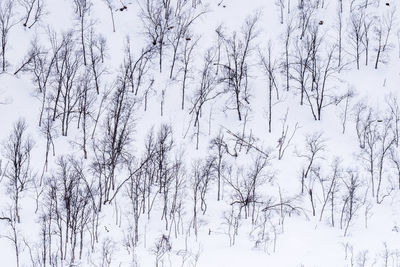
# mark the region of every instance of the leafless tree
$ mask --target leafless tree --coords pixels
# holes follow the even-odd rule
[[[341,180],[343,177],[343,169],[341,165],[341,162],[339,158],[335,158],[333,162],[332,161],[331,172],[325,177],[318,177],[321,186],[322,196],[322,206],[320,212],[319,220],[322,221],[325,210],[329,207],[330,211],[330,221],[332,226],[335,227],[335,208],[339,198],[338,194],[340,189]]]
[[[279,96],[276,76],[277,66],[277,60],[271,57],[273,53],[272,49],[272,45],[270,41],[265,56],[261,51],[260,54],[260,58],[261,62],[260,63],[266,76],[268,77],[268,130],[270,134],[272,130],[272,95],[275,88],[277,100],[278,98],[279,100]]]
[[[88,49],[89,59],[89,65],[92,72],[92,76],[94,81],[97,94],[101,93],[100,92],[101,82],[101,77],[106,71],[104,64],[104,52],[106,49],[106,43],[105,39],[102,35],[94,33],[94,29],[92,27],[89,33]]]
[[[391,95],[390,94],[386,100],[389,111],[393,121],[392,126],[392,130],[395,141],[395,144],[397,148],[399,146],[400,138],[400,108],[398,100],[396,96]]]
[[[360,148],[363,149],[365,148],[367,131],[369,127],[372,122],[374,114],[372,108],[369,107],[365,104],[361,102],[357,102],[359,103],[356,103],[353,109],[354,109],[354,118],[357,135]]]
[[[163,265],[163,260],[164,256],[170,252],[172,248],[172,245],[168,237],[164,235],[162,235],[157,241],[152,249],[152,251],[155,256],[155,265],[156,267],[160,267],[160,261],[162,262],[161,264]]]
[[[110,199],[111,190],[115,189],[116,182],[115,179],[117,167],[121,165],[126,157],[129,153],[129,147],[132,141],[133,121],[133,112],[136,107],[136,103],[128,91],[128,80],[126,68],[123,67],[121,73],[118,78],[115,90],[110,99],[109,98],[108,109],[104,119],[104,133],[102,137],[93,142],[93,150],[95,155],[95,159],[93,166],[95,172],[99,180],[100,202],[107,203]]]
[[[342,59],[343,41],[342,42],[343,36],[343,19],[342,12],[340,8],[338,8],[337,11],[337,22],[338,40],[337,38],[338,44],[337,43],[338,51],[338,57],[337,55],[338,61],[338,66],[340,67],[342,63]]]
[[[131,72],[131,81],[133,81],[135,76],[136,83],[134,85],[132,82],[132,90],[134,90],[135,94],[136,95],[137,95],[142,84],[145,81],[146,75],[151,68],[152,64],[152,60],[154,56],[154,49],[151,47],[149,47],[145,49],[142,49],[138,59],[137,59],[133,65]],[[150,78],[149,85],[149,86],[145,92],[144,92],[146,100],[147,102],[148,93],[152,86],[154,82],[154,78]]]
[[[53,47],[60,47],[55,59],[53,76],[54,82],[52,85],[51,95],[48,95],[53,106],[53,120],[59,119],[61,126],[61,133],[63,136],[67,136],[70,122],[77,117],[77,108],[80,95],[78,93],[76,84],[82,64],[82,53],[77,48],[75,43],[76,41],[74,34],[72,32],[68,32],[62,35],[61,43],[59,45],[55,35],[51,40]]]
[[[200,84],[195,90],[194,94],[191,101],[191,107],[189,112],[192,116],[193,127],[195,127],[196,141],[196,148],[198,148],[200,131],[200,120],[202,112],[205,108],[205,104],[217,98],[222,92],[218,91],[216,87],[218,82],[217,78],[215,65],[213,63],[215,59],[216,55],[215,51],[212,49],[208,49],[204,57],[203,61],[203,66],[200,72],[201,77]]]
[[[5,238],[11,242],[14,250],[16,259],[15,264],[16,262],[16,267],[19,267],[21,263],[21,254],[23,250],[22,243],[22,239],[21,232],[20,232],[18,224],[17,225],[18,218],[16,218],[14,213],[11,207],[9,217],[3,217],[2,220],[3,220],[7,223],[9,227],[9,231],[4,235],[0,235],[0,238]]]
[[[256,158],[247,172],[244,171],[244,169],[238,168],[234,174],[228,174],[225,178],[226,181],[230,186],[232,190],[232,199],[231,204],[232,206],[237,205],[239,209],[239,215],[240,217],[244,209],[244,218],[246,219],[251,214],[254,223],[255,206],[262,203],[260,196],[257,190],[260,186],[266,182],[266,178],[265,169],[267,166],[268,161],[262,156],[255,157]]]
[[[37,36],[32,40],[30,49],[22,64],[14,73],[15,76],[20,72],[30,72],[33,76],[33,81],[36,90],[35,94],[41,99],[41,105],[39,119],[39,127],[41,127],[42,123],[43,116],[45,112],[46,106],[48,106],[50,102],[49,95],[51,95],[51,90],[47,90],[52,87],[52,83],[54,82],[53,76],[54,72],[54,67],[59,55],[59,53],[63,45],[55,42],[54,35],[50,31],[49,35],[50,39],[53,45],[51,49],[46,48],[40,44]]]
[[[308,29],[310,24],[313,20],[314,19],[312,19],[315,13],[316,9],[314,1],[308,1],[304,2],[303,0],[300,1],[302,2],[299,6],[299,14],[298,12],[299,17],[299,21],[298,26],[300,29],[300,41],[304,37]]]
[[[254,136],[251,131],[248,135],[243,129],[242,133],[233,132],[228,129],[225,129],[230,138],[229,143],[232,144],[233,142],[233,148],[226,146],[227,150],[227,153],[233,157],[238,157],[240,152],[244,152],[245,154],[254,153],[258,154],[266,159],[270,159],[270,151],[259,144],[260,139]]]
[[[400,30],[398,30],[397,33],[398,45],[399,51],[398,55],[400,59]]]
[[[6,56],[7,51],[8,47],[9,36],[10,30],[20,22],[16,19],[15,8],[15,1],[11,0],[5,0],[0,3],[0,48],[1,62],[1,66],[2,72],[5,72],[8,64]]]
[[[161,194],[163,202],[163,210],[162,219],[166,219],[165,220],[166,231],[168,228],[168,211],[169,197],[171,186],[174,180],[173,172],[174,168],[173,169],[174,163],[172,159],[171,160],[172,155],[171,155],[174,144],[172,129],[170,125],[164,124],[160,126],[156,139],[155,147],[154,166],[156,168],[155,179],[154,183],[158,186],[158,193]]]
[[[352,54],[354,57],[356,62],[357,68],[358,70],[360,67],[360,59],[362,51],[362,44],[364,37],[364,32],[365,14],[361,11],[356,11],[351,13],[350,21],[349,36],[348,34],[349,38],[353,50]]]
[[[393,146],[390,151],[390,159],[396,171],[398,183],[398,187],[400,190],[400,156],[396,149],[395,150]]]
[[[227,153],[227,146],[224,140],[224,136],[222,132],[220,132],[217,136],[210,141],[209,149],[212,156],[215,159],[214,170],[217,181],[217,201],[220,201],[222,192],[221,191],[221,184],[224,173],[227,167],[227,162],[226,164],[225,156]]]
[[[306,143],[305,152],[301,153],[298,153],[298,156],[305,159],[306,160],[305,167],[302,168],[301,181],[301,194],[305,193],[304,192],[306,180],[311,172],[313,167],[315,166],[317,160],[321,158],[322,154],[325,150],[326,149],[325,145],[325,141],[322,136],[322,133],[313,133],[315,134],[306,136]]]
[[[107,6],[107,7],[109,10],[111,18],[112,23],[112,27],[114,33],[116,30],[115,26],[114,13],[115,6],[114,5],[114,0],[103,0]]]
[[[46,138],[46,143],[45,156],[42,174],[40,182],[40,184],[42,184],[42,180],[44,175],[44,173],[48,171],[49,159],[49,154],[51,153],[54,158],[55,154],[55,145],[54,141],[57,136],[57,134],[54,121],[52,119],[51,108],[48,106],[46,110],[45,118],[44,118],[43,122],[40,127],[41,131],[41,132]]]
[[[115,251],[115,243],[112,239],[108,238],[106,238],[102,241],[101,254],[101,258],[99,266],[104,267],[111,267],[112,265],[113,255]]]
[[[365,54],[365,65],[368,65],[369,55],[370,41],[370,37],[369,33],[370,33],[371,26],[373,26],[374,18],[369,17],[371,16],[366,15],[364,19],[363,26],[363,33],[362,44],[364,48]]]
[[[387,59],[385,57],[387,53],[388,50],[390,50],[390,45],[389,40],[391,32],[392,31],[395,17],[396,11],[397,10],[393,9],[384,16],[379,18],[378,19],[377,23],[374,28],[374,30],[378,44],[376,48],[375,49],[376,53],[375,68],[376,70],[378,67],[379,62],[386,62]]]
[[[141,200],[145,197],[146,193],[146,184],[145,177],[142,172],[135,173],[135,165],[133,159],[131,159],[128,164],[129,174],[130,179],[127,184],[127,194],[129,198],[131,206],[131,210],[130,214],[133,215],[133,220],[134,220],[132,244],[134,247],[138,244],[139,238],[139,221],[142,211],[145,207],[141,206],[146,203]]]
[[[83,62],[86,67],[87,64],[87,54],[86,47],[85,32],[87,28],[87,19],[90,14],[92,4],[90,0],[74,0],[75,8],[75,12],[78,17],[77,18],[79,22],[79,28],[80,40],[82,48]]]
[[[54,237],[58,243],[58,247],[56,247],[57,254],[60,253],[60,260],[68,260],[71,264],[75,264],[83,255],[85,233],[87,233],[87,229],[91,229],[90,224],[94,222],[92,219],[97,211],[97,207],[95,203],[94,188],[93,184],[88,183],[83,170],[82,162],[71,157],[60,157],[57,161],[57,170],[46,183],[47,189],[47,197],[48,209],[44,212],[49,220],[49,243]],[[51,249],[52,245],[48,245],[49,253],[52,253]]]
[[[290,52],[291,36],[294,30],[293,22],[291,18],[288,18],[284,34],[284,40],[285,48],[284,57],[284,61],[282,65],[284,69],[286,78],[286,91],[289,91],[290,87],[290,71],[291,67],[290,60]]]
[[[386,197],[390,194],[393,189],[392,187],[388,187],[386,194],[381,196],[381,189],[384,176],[384,167],[392,146],[394,145],[395,139],[393,135],[392,127],[392,123],[393,117],[389,117],[383,119],[380,123],[379,144],[379,150],[377,159],[378,169],[378,177],[376,193],[376,199],[377,203],[381,203],[384,199]]]
[[[206,194],[208,190],[208,187],[213,175],[214,159],[215,158],[211,157],[203,161],[199,160],[193,163],[192,169],[192,173],[193,177],[191,186],[193,195],[193,227],[196,239],[198,235],[198,219],[199,203],[204,215],[206,208]]]
[[[9,166],[10,166],[5,174],[9,181],[7,186],[10,197],[13,202],[13,207],[14,211],[13,216],[18,223],[20,222],[20,199],[23,192],[27,190],[29,186],[29,183],[33,176],[30,164],[31,153],[34,143],[30,137],[26,133],[27,126],[24,119],[20,119],[14,124],[12,132],[8,137],[8,141],[4,144],[3,151],[3,155],[9,162]]]
[[[319,45],[320,40],[315,40],[313,43],[308,37],[305,41],[303,38],[301,42],[295,42],[295,52],[293,58],[293,73],[291,76],[298,84],[298,89],[300,92],[300,105],[303,105],[304,103],[305,92],[310,82],[311,76],[308,70],[308,66],[310,65],[312,54],[312,48],[311,43],[318,44]]]
[[[359,195],[360,187],[360,180],[357,172],[352,170],[348,170],[344,178],[343,177],[343,182],[345,185],[346,189],[343,196],[343,202],[341,214],[340,223],[341,229],[344,229],[344,236],[347,236],[349,228],[357,213],[362,204],[361,199]]]
[[[318,32],[317,26],[309,31],[308,43],[311,47],[306,50],[311,51],[311,56],[307,66],[305,66],[310,73],[311,79],[309,86],[304,88],[304,93],[311,110],[311,112],[315,120],[321,120],[322,116],[322,111],[328,106],[340,103],[347,95],[340,92],[335,92],[331,81],[340,70],[334,56],[336,50],[336,46],[328,47],[325,55],[320,47],[322,39]],[[304,67],[300,67],[301,70]],[[304,79],[300,79],[301,82]]]
[[[78,113],[77,128],[82,130],[80,141],[74,143],[78,145],[82,150],[85,159],[87,159],[88,151],[87,147],[88,145],[90,126],[91,128],[94,116],[94,106],[96,102],[96,96],[95,89],[96,85],[91,83],[92,80],[96,80],[89,72],[84,72],[77,82],[77,92],[79,96],[78,105]]]
[[[25,9],[25,18],[22,20],[24,21],[23,26],[25,27],[32,28],[36,23],[40,21],[43,15],[45,15],[45,8],[44,1],[40,0],[19,0],[20,5]]]
[[[383,199],[392,191],[392,187],[390,185],[385,195],[381,196],[380,192],[384,173],[384,166],[390,152],[392,146],[394,146],[396,141],[393,130],[393,117],[389,115],[381,118],[378,117],[376,112],[366,105],[359,104],[356,113],[356,128],[361,150],[360,153],[360,157],[364,163],[367,170],[370,175],[371,195],[376,198],[377,203],[381,203]],[[377,188],[375,186],[377,182]]]
[[[297,122],[292,130],[292,132],[289,136],[289,126],[287,123],[288,116],[289,110],[286,111],[284,118],[281,119],[282,128],[280,138],[279,136],[277,148],[278,148],[278,160],[282,159],[287,149],[291,144],[293,138],[299,128],[298,124]]]
[[[159,58],[159,67],[161,73],[162,71],[163,56],[165,52],[164,50],[167,45],[168,36],[173,28],[172,22],[173,18],[171,0],[166,0],[161,2],[157,0],[145,0],[145,4],[139,8],[141,8],[141,12],[140,16],[142,20],[145,30],[145,34],[149,42],[158,50]]]
[[[182,90],[181,107],[182,111],[184,108],[186,93],[186,88],[187,82],[190,77],[191,69],[191,65],[193,61],[194,54],[194,50],[198,43],[199,39],[200,38],[196,38],[192,41],[192,37],[186,37],[184,46],[182,50],[182,56],[181,61],[180,59],[182,65],[180,69],[182,73]]]
[[[377,143],[379,138],[379,134],[377,128],[377,124],[373,122],[370,122],[367,127],[365,135],[366,139],[366,146],[363,150],[364,157],[363,158],[365,161],[367,165],[367,169],[370,174],[371,184],[371,188],[372,196],[375,196],[375,179],[376,169],[375,164],[376,166],[377,147]]]
[[[188,1],[182,1],[177,4],[173,25],[173,28],[171,29],[171,33],[167,36],[168,40],[172,47],[173,52],[172,53],[172,59],[169,78],[172,78],[175,65],[182,42],[185,42],[185,47],[188,44],[184,41],[190,41],[192,38],[190,31],[191,25],[204,14],[208,11],[204,10],[197,12],[192,7],[188,7]]]
[[[285,5],[285,1],[283,0],[277,0],[275,3],[275,5],[279,6],[280,12],[280,23],[283,24],[284,18],[283,14],[284,14]]]
[[[241,33],[234,32],[231,36],[226,36],[222,31],[217,31],[218,35],[223,40],[226,52],[226,62],[222,64],[223,72],[222,80],[226,85],[226,92],[231,95],[230,100],[233,104],[238,116],[240,122],[242,119],[242,111],[250,102],[250,95],[248,85],[248,78],[250,74],[250,65],[249,60],[252,54],[254,47],[254,41],[258,34],[256,27],[259,18],[259,14],[247,18],[245,24],[243,25]]]
[[[170,220],[169,235],[170,237],[173,229],[176,237],[181,233],[183,233],[183,224],[184,202],[186,197],[187,189],[186,182],[187,184],[187,175],[185,167],[185,163],[183,160],[183,152],[177,155],[179,156],[175,156],[174,163],[172,167],[172,184],[170,202],[169,206],[170,206],[169,212]],[[204,194],[200,195],[205,197],[206,191],[202,190]],[[205,204],[205,198],[204,201]]]
[[[342,132],[344,135],[346,128],[347,120],[348,118],[349,108],[351,105],[351,100],[355,95],[353,88],[348,87],[347,92],[344,96],[345,100],[342,116],[341,114],[342,120]]]

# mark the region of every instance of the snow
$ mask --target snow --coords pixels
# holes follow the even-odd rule
[[[186,172],[183,206],[182,230],[176,236],[173,229],[165,230],[165,222],[161,219],[163,206],[160,198],[155,203],[150,218],[144,213],[139,220],[139,240],[136,248],[126,248],[126,236],[132,233],[133,214],[125,187],[112,204],[104,205],[100,215],[99,241],[91,251],[89,235],[86,237],[82,259],[75,262],[76,266],[137,266],[155,266],[154,244],[163,235],[170,235],[172,249],[163,256],[159,266],[235,267],[244,266],[332,266],[400,266],[400,215],[400,193],[397,182],[397,173],[387,160],[384,178],[393,182],[395,189],[379,205],[371,195],[368,171],[360,158],[360,149],[355,128],[353,106],[360,101],[374,108],[379,116],[387,114],[386,100],[392,95],[399,95],[400,75],[400,63],[397,35],[399,31],[399,13],[394,14],[396,20],[390,39],[391,46],[387,63],[380,63],[379,68],[374,70],[375,40],[371,31],[371,57],[369,65],[365,67],[362,55],[360,71],[355,68],[348,39],[344,44],[344,54],[349,63],[331,83],[338,93],[351,88],[355,91],[355,97],[351,99],[345,133],[341,133],[344,102],[324,108],[321,122],[313,119],[308,105],[299,106],[300,92],[293,87],[289,92],[284,91],[285,73],[279,73],[280,100],[274,96],[272,132],[268,134],[268,80],[259,64],[258,50],[264,51],[271,40],[275,59],[283,60],[283,33],[286,26],[280,24],[279,0],[227,1],[204,0],[197,8],[207,7],[208,11],[195,22],[192,31],[201,38],[195,51],[187,88],[186,108],[181,111],[181,73],[175,69],[176,79],[169,79],[170,51],[165,52],[163,72],[159,74],[157,54],[146,77],[147,81],[153,77],[155,94],[150,96],[147,112],[141,102],[133,115],[135,127],[131,151],[139,160],[144,150],[145,137],[153,126],[156,133],[162,124],[171,124],[174,140],[174,148],[171,159],[182,153]],[[293,198],[302,211],[286,216],[283,225],[278,213],[274,213],[266,231],[267,239],[258,243],[256,236],[260,228],[252,225],[252,217],[240,217],[238,232],[234,244],[230,244],[229,228],[225,219],[236,206],[232,205],[230,187],[227,181],[223,183],[223,199],[216,202],[216,181],[212,182],[207,193],[207,210],[205,214],[199,209],[199,232],[196,238],[193,226],[192,168],[194,160],[205,158],[209,152],[209,143],[221,130],[228,139],[226,130],[242,133],[243,121],[239,123],[235,110],[225,110],[226,96],[210,102],[202,110],[199,146],[197,151],[192,116],[190,110],[190,97],[199,85],[203,56],[208,48],[214,47],[217,39],[215,30],[221,23],[228,37],[234,31],[240,32],[246,18],[258,12],[261,17],[257,24],[258,33],[251,58],[249,85],[251,92],[250,109],[246,126],[246,134],[251,134],[258,139],[257,145],[271,152],[266,174],[274,178],[257,189],[263,200],[272,199],[279,202],[279,189],[284,197]],[[14,123],[21,117],[28,123],[28,133],[36,143],[31,154],[31,166],[36,177],[42,176],[46,140],[38,125],[41,98],[35,87],[30,72],[14,73],[26,56],[35,35],[49,51],[51,47],[47,33],[49,29],[61,34],[73,29],[78,30],[78,22],[75,18],[73,1],[57,0],[45,0],[46,13],[40,22],[30,29],[25,29],[20,22],[10,32],[7,54],[9,65],[6,73],[0,73],[0,113],[0,139],[3,145],[7,142]],[[332,227],[326,213],[320,222],[319,217],[323,199],[318,181],[314,185],[316,194],[317,214],[313,217],[308,193],[301,194],[300,176],[306,161],[300,154],[305,154],[305,137],[321,132],[326,147],[317,161],[323,175],[329,176],[333,160],[340,156],[343,168],[358,171],[362,183],[360,191],[365,201],[351,222],[348,234],[344,237],[344,230],[339,228],[340,204],[336,215],[336,225]],[[122,2],[128,6],[126,11],[115,11],[116,33],[112,31],[110,14],[104,1],[92,0],[93,5],[90,16],[97,32],[103,34],[107,42],[106,72],[102,78],[102,90],[109,88],[115,89],[115,81],[124,59],[124,49],[128,37],[135,59],[146,45],[139,8],[145,1],[113,1],[117,8]],[[41,266],[32,264],[30,250],[40,253],[40,213],[47,210],[42,200],[39,212],[35,212],[35,189],[31,184],[21,198],[21,223],[17,224],[20,240],[20,266]],[[90,146],[88,159],[84,161],[79,147],[71,144],[81,136],[74,121],[67,136],[61,136],[60,131],[55,139],[56,156],[49,155],[50,166],[44,177],[49,177],[56,172],[56,158],[63,155],[72,155],[83,160],[87,175],[94,154]],[[319,8],[314,17],[316,21],[323,19],[322,31],[326,31],[325,41],[332,44],[336,39],[337,0],[325,0],[325,8]],[[8,238],[11,228],[6,220],[0,220],[0,266],[16,266],[16,259],[13,245]],[[276,147],[282,130],[281,121],[288,110],[289,135],[297,122],[300,126],[282,160],[278,160]],[[11,202],[7,188],[7,176],[0,179],[0,217],[8,216]],[[252,167],[256,154],[242,152],[238,158],[228,157],[233,168],[242,167],[245,173]],[[110,265],[101,264],[104,240],[111,240],[112,260]],[[368,13],[385,14],[387,8],[394,9],[396,4],[391,0],[389,8],[379,1],[381,5],[368,7]],[[350,1],[344,1],[344,28],[348,27]],[[160,116],[161,90],[165,90],[164,115]],[[126,169],[118,170],[118,181],[126,180]],[[296,0],[291,0],[292,16],[296,16]],[[103,131],[103,123],[99,122],[97,133],[99,139]],[[367,251],[367,263],[362,265],[360,256]],[[386,245],[390,255],[387,265],[384,259]],[[8,161],[2,153],[2,169]],[[343,39],[348,38],[348,29],[343,29]],[[17,17],[23,14],[21,7],[17,7]],[[63,266],[75,266],[65,261]],[[286,8],[283,15],[286,22],[287,14]]]

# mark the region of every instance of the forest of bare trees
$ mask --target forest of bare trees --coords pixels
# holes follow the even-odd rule
[[[69,24],[59,28],[53,25],[54,4],[44,0],[2,0],[0,5],[0,105],[2,120],[0,159],[0,250],[12,251],[10,266],[202,266],[202,239],[219,238],[228,247],[243,246],[262,251],[266,256],[280,250],[280,236],[285,236],[290,220],[301,220],[336,232],[343,242],[345,261],[353,266],[398,266],[400,254],[384,242],[384,253],[368,256],[366,250],[353,257],[354,249],[346,238],[369,226],[375,212],[395,204],[400,192],[400,108],[397,94],[398,78],[390,78],[400,59],[400,29],[396,2],[379,0],[290,0],[266,1],[265,6],[276,16],[269,18],[265,10],[255,10],[235,21],[234,26],[219,22],[215,10],[229,10],[234,1],[162,0],[115,1],[83,0],[65,1]],[[10,91],[14,101],[2,100]],[[373,82],[374,75],[379,76],[379,88]]]

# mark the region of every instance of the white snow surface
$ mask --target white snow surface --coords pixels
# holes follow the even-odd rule
[[[133,231],[129,226],[134,219],[125,187],[111,204],[104,205],[100,213],[99,240],[92,251],[88,234],[84,242],[83,256],[74,262],[60,261],[63,266],[156,266],[156,258],[153,252],[154,244],[163,235],[168,235],[172,247],[160,260],[159,266],[235,267],[244,266],[320,266],[400,266],[400,233],[396,230],[400,225],[400,194],[397,171],[387,158],[385,163],[383,193],[392,183],[394,190],[379,204],[371,194],[369,172],[361,158],[354,119],[353,107],[360,101],[374,108],[379,116],[387,114],[387,98],[399,94],[400,78],[399,36],[400,10],[395,15],[395,22],[390,36],[386,62],[374,69],[376,38],[371,30],[370,62],[366,67],[362,53],[360,70],[356,69],[349,39],[350,1],[343,0],[343,59],[349,64],[334,76],[329,85],[333,92],[343,92],[350,88],[356,93],[349,103],[345,133],[341,133],[345,101],[324,108],[321,120],[314,120],[308,104],[299,105],[300,94],[295,81],[291,80],[292,88],[286,93],[284,71],[278,70],[277,77],[280,100],[273,95],[272,133],[268,133],[268,80],[259,63],[259,51],[265,52],[270,41],[273,48],[273,57],[280,62],[284,56],[283,35],[289,15],[298,23],[298,0],[291,0],[291,14],[287,13],[287,0],[281,0],[285,3],[284,24],[280,24],[280,11],[279,0],[202,0],[197,9],[207,8],[207,12],[194,22],[192,32],[201,39],[195,49],[187,84],[185,110],[180,109],[182,74],[177,65],[173,79],[168,79],[172,50],[167,47],[164,56],[163,73],[159,72],[157,54],[153,59],[142,89],[146,87],[150,78],[154,77],[154,94],[150,96],[146,112],[139,91],[138,106],[132,115],[135,121],[130,152],[140,158],[144,150],[144,140],[152,126],[157,131],[162,124],[171,124],[174,138],[174,155],[182,153],[185,166],[186,190],[182,191],[183,205],[182,231],[175,237],[174,230],[165,230],[165,223],[162,219],[162,200],[157,198],[150,218],[145,213],[140,217],[138,245],[130,251],[125,246],[125,236]],[[257,145],[270,152],[266,174],[272,180],[259,187],[260,201],[265,203],[270,196],[279,201],[279,189],[284,197],[293,198],[302,211],[285,216],[283,224],[279,212],[272,212],[270,221],[266,223],[266,239],[257,243],[260,226],[252,225],[252,218],[241,216],[235,243],[231,244],[225,217],[232,211],[232,192],[227,182],[223,183],[223,200],[216,201],[217,183],[212,181],[207,192],[207,212],[198,211],[199,231],[196,238],[192,224],[193,220],[192,167],[195,160],[205,158],[209,152],[209,143],[221,130],[228,139],[228,131],[242,133],[243,121],[239,121],[234,110],[225,110],[226,95],[208,102],[202,111],[199,146],[197,150],[190,104],[193,93],[199,85],[203,56],[208,48],[217,46],[216,28],[221,25],[229,37],[234,30],[239,33],[246,18],[258,12],[261,16],[255,27],[258,32],[250,60],[249,86],[251,93],[250,104],[245,131],[258,139]],[[20,22],[10,31],[7,55],[7,71],[0,73],[0,141],[6,144],[14,124],[20,117],[27,121],[27,132],[35,142],[31,155],[31,167],[36,179],[42,175],[46,141],[38,126],[41,98],[37,91],[30,72],[13,73],[25,59],[35,35],[43,45],[50,49],[47,32],[51,29],[59,34],[79,27],[72,0],[44,0],[46,12],[38,23],[30,29],[24,28]],[[323,202],[319,181],[315,181],[317,215],[313,216],[308,192],[301,195],[300,177],[306,161],[299,154],[305,153],[305,138],[320,132],[326,145],[318,164],[324,176],[329,176],[333,160],[339,156],[343,169],[357,171],[361,182],[360,195],[364,201],[351,222],[346,236],[340,226],[340,203],[337,208],[335,227],[330,224],[329,210],[320,221],[319,215]],[[123,2],[128,8],[124,11],[114,11],[116,32],[112,31],[110,15],[104,0],[91,0],[92,6],[89,18],[93,21],[96,32],[103,35],[107,43],[106,72],[102,77],[102,90],[114,84],[124,58],[124,47],[128,37],[135,58],[147,44],[139,13],[146,0],[113,1],[116,10]],[[35,188],[30,184],[21,197],[20,210],[21,222],[16,224],[20,242],[20,266],[42,266],[32,260],[41,252],[40,216],[47,208],[42,200],[36,213]],[[60,127],[56,125],[55,156],[49,155],[49,168],[43,177],[48,177],[57,172],[56,159],[63,155],[73,155],[83,162],[89,176],[94,153],[89,140],[88,159],[83,159],[82,151],[71,143],[79,138],[80,132],[73,120],[68,136],[60,136]],[[318,8],[313,18],[317,21],[323,20],[320,31],[325,33],[323,49],[337,42],[337,0],[325,0],[323,7]],[[9,237],[11,229],[7,220],[0,220],[0,266],[16,266],[15,248]],[[281,121],[287,111],[290,133],[297,122],[299,127],[283,158],[278,160],[277,144],[282,130]],[[11,201],[7,187],[8,177],[2,176],[0,183],[0,216],[8,216]],[[226,156],[232,166],[249,170],[256,156],[255,152],[246,153],[244,148],[237,158]],[[386,1],[378,0],[379,4],[368,6],[367,11],[378,16],[396,8],[396,1],[390,1],[390,6],[385,5]],[[105,264],[102,250],[105,240],[111,240],[112,252],[110,265]],[[116,180],[120,182],[127,178],[126,170],[120,170]],[[163,89],[165,93],[163,116],[159,115]],[[104,130],[101,116],[97,131],[99,137]],[[23,9],[16,3],[16,16],[22,17]],[[7,159],[2,152],[2,168],[7,164]],[[360,257],[365,251],[367,256],[364,265]],[[300,41],[296,38],[290,45],[294,54],[294,43]],[[258,216],[264,216],[260,203]],[[96,111],[101,94],[96,101]]]

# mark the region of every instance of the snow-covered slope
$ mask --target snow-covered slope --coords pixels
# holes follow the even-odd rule
[[[131,0],[0,0],[0,57],[0,141],[0,252],[1,266],[183,266],[214,267],[230,266],[400,266],[400,109],[398,100],[400,81],[400,19],[396,1],[372,0]]]

